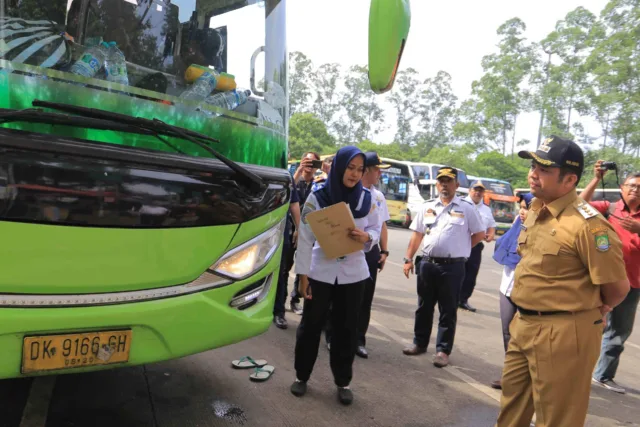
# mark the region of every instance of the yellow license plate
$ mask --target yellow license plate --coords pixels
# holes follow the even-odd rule
[[[30,336],[24,337],[23,346],[22,373],[28,373],[104,365],[127,362],[129,358],[132,336],[131,330],[121,330],[59,335]]]

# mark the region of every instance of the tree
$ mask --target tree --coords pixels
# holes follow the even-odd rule
[[[424,81],[424,86],[419,95],[417,110],[420,125],[420,129],[416,135],[417,146],[419,151],[420,156],[425,156],[435,147],[449,143],[452,139],[452,128],[455,117],[457,98],[454,94],[451,85],[451,76],[444,71],[439,71],[435,78],[429,78]]]
[[[310,77],[313,72],[313,68],[312,61],[304,54],[298,51],[289,53],[290,83],[290,117],[296,113],[304,111],[308,111],[309,102],[312,95],[310,81]]]
[[[572,128],[577,122],[573,121],[576,111],[581,114],[587,114],[589,109],[587,94],[590,82],[586,60],[592,49],[594,39],[599,32],[599,24],[595,16],[583,7],[579,7],[566,15],[565,19],[558,22],[554,31],[549,34],[541,43],[541,48],[550,57],[543,69],[537,68],[533,79],[539,88],[535,98],[535,108],[540,111],[543,118],[542,123],[541,134],[549,135],[553,134],[573,138]],[[550,61],[555,54],[560,60],[560,64],[554,64]]]
[[[606,27],[587,60],[587,65],[594,78],[594,84],[590,89],[590,97],[592,109],[599,121],[603,124],[604,136],[603,148],[607,144],[607,140],[610,135],[616,142],[620,142],[622,152],[640,150],[640,33],[637,29],[640,25],[640,0],[611,0],[600,15]]]
[[[311,83],[316,96],[313,105],[313,112],[332,130],[336,113],[340,110],[339,93],[338,85],[341,79],[341,65],[332,63],[321,65],[316,71],[311,74]]]
[[[292,158],[300,158],[306,151],[314,151],[323,154],[329,154],[335,151],[335,142],[332,136],[328,132],[325,123],[312,113],[296,113],[291,118],[289,125],[289,151]]]
[[[518,18],[514,18],[507,21],[499,27],[497,33],[501,38],[498,45],[499,53],[485,56],[482,60],[483,69],[485,73],[479,80],[472,83],[472,93],[477,99],[477,107],[481,109],[484,117],[483,124],[488,139],[505,154],[508,143],[508,134],[511,133],[512,154],[515,148],[516,129],[517,119],[520,113],[526,110],[529,104],[529,92],[523,86],[536,62],[533,46],[522,36],[527,26]]]
[[[368,71],[367,67],[359,66],[352,66],[344,80],[345,90],[341,93],[339,98],[340,110],[340,118],[334,125],[337,135],[337,139],[344,144],[350,144],[365,140],[379,133],[384,118],[382,108],[378,105],[376,95],[370,90],[370,86],[368,80]]]
[[[414,143],[414,138],[413,121],[418,115],[416,103],[419,95],[420,80],[418,78],[418,73],[414,68],[410,68],[398,72],[394,87],[388,99],[395,109],[397,129],[396,134],[394,139],[401,144],[408,150],[409,146]]]

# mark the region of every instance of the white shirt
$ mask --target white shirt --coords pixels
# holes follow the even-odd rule
[[[370,277],[368,266],[365,257],[365,253],[378,243],[381,231],[382,223],[379,219],[378,209],[371,209],[366,217],[354,219],[357,228],[371,234],[372,240],[365,245],[364,251],[359,251],[338,259],[330,259],[326,257],[323,250],[318,244],[312,231],[306,221],[306,216],[310,213],[321,209],[314,193],[310,193],[302,209],[295,263],[295,274],[306,275],[310,278],[320,282],[343,285],[363,281]],[[359,203],[363,202],[365,192],[363,192]],[[372,206],[374,201],[372,198]]]
[[[386,199],[383,193],[376,188],[372,185],[370,189],[372,197],[372,203],[371,210],[376,211],[377,209],[381,228],[382,224],[390,220],[390,216],[388,210]]]
[[[500,288],[500,292],[509,298],[514,285],[515,273],[515,269],[510,268],[509,266],[504,266],[501,283]]]
[[[494,218],[490,207],[485,204],[482,199],[477,205],[469,195],[465,199],[474,205],[478,211],[483,222],[485,226],[485,231],[491,228],[496,228],[497,226],[496,222]]]
[[[423,204],[412,223],[410,229],[424,235],[423,242],[423,256],[442,258],[469,258],[471,251],[471,235],[477,233],[485,231],[484,225],[477,210],[472,203],[455,196],[449,205],[445,206],[439,198],[430,200]]]

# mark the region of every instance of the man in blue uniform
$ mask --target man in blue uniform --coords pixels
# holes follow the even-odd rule
[[[407,278],[414,269],[413,258],[422,242],[423,244],[422,256],[416,259],[418,306],[415,317],[414,336],[413,344],[402,351],[406,355],[418,355],[426,352],[432,329],[435,304],[438,302],[440,313],[435,356],[433,362],[436,367],[444,367],[448,365],[454,341],[459,294],[465,273],[465,263],[470,255],[472,247],[484,240],[486,229],[476,209],[471,203],[456,196],[456,191],[459,186],[456,169],[449,167],[441,167],[436,178],[439,197],[425,202],[410,226],[413,232],[404,261],[404,273]]]

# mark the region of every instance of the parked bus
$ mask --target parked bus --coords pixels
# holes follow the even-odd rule
[[[394,174],[397,178],[399,188],[407,188],[402,195],[398,194],[394,194],[391,200],[394,203],[388,204],[391,215],[392,209],[395,215],[393,222],[408,227],[422,205],[426,201],[434,198],[438,196],[435,177],[439,168],[445,165],[397,160],[394,159],[382,158],[383,162],[391,165],[389,174]],[[460,184],[458,191],[459,196],[466,196],[468,193],[469,181],[464,170],[458,168],[458,177]]]
[[[517,204],[518,198],[514,194],[514,192],[509,182],[497,179],[469,176],[469,180],[472,186],[475,182],[480,181],[486,188],[484,199],[484,203],[491,208],[495,220],[497,224],[496,231],[497,235],[503,234],[509,230],[518,213],[519,208]]]
[[[30,0],[0,2],[0,151],[0,232],[4,242],[0,254],[0,378],[79,372],[144,364],[181,357],[241,341],[265,332],[271,323],[285,217],[290,203],[291,177],[287,170],[288,80],[285,0],[148,0]],[[371,0],[369,77],[372,90],[379,94],[391,89],[409,26],[407,4]],[[264,58],[264,87],[256,88],[256,59],[263,52]]]
[[[605,191],[601,188],[597,188],[594,192],[592,199],[592,201],[601,201],[605,200],[610,202],[615,203],[621,199],[621,194],[620,189],[616,188],[605,188]],[[519,188],[515,189],[515,195],[522,194],[526,194],[530,192],[530,188]],[[579,196],[584,190],[584,188],[579,188],[576,190]]]

